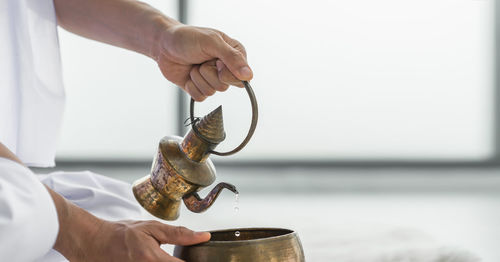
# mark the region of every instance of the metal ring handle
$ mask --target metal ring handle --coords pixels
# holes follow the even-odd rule
[[[231,155],[238,152],[243,148],[244,148],[249,141],[253,135],[255,131],[258,119],[258,107],[255,95],[251,86],[247,81],[242,81],[249,96],[252,108],[252,120],[251,125],[249,131],[247,135],[241,144],[234,149],[230,151],[226,152],[218,152],[213,150],[209,151],[212,155],[213,154],[221,156],[226,156]],[[194,132],[199,133],[195,126],[194,111],[194,104],[195,102],[193,98],[191,98],[190,107],[190,116],[191,126]]]

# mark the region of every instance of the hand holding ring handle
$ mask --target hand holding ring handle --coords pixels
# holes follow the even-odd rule
[[[247,81],[242,81],[249,96],[252,108],[252,120],[251,125],[249,131],[247,135],[240,145],[230,151],[224,152],[220,152],[212,150],[209,153],[221,156],[226,156],[234,154],[238,152],[243,148],[244,148],[249,141],[253,135],[255,131],[258,119],[258,107],[255,95],[251,86]],[[193,98],[191,98],[190,105],[190,116],[191,126],[194,132],[199,133],[195,126],[194,111],[194,104],[195,102]]]

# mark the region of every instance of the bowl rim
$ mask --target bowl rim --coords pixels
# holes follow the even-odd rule
[[[281,235],[269,237],[255,239],[245,240],[240,240],[218,241],[214,241],[210,240],[206,242],[194,245],[191,247],[200,246],[218,246],[222,245],[226,246],[231,245],[250,245],[259,242],[259,243],[277,241],[289,238],[297,238],[297,233],[293,230],[285,228],[263,227],[251,227],[247,228],[236,228],[228,229],[212,230],[207,232],[214,233],[220,232],[249,231],[266,231],[271,230],[278,231],[280,230],[287,231],[287,233]]]

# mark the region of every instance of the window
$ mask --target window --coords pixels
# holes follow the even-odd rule
[[[177,87],[167,81],[161,74],[155,62],[148,58],[132,52],[82,38],[60,29],[60,39],[64,78],[67,97],[66,109],[58,155],[58,159],[83,160],[107,159],[111,160],[150,159],[155,152],[158,141],[166,134],[173,134],[177,129],[176,105]],[[150,0],[147,2],[172,17],[176,17],[177,9],[176,1]]]
[[[337,160],[360,161],[370,160],[411,161],[416,160],[433,161],[459,160],[482,161],[492,156],[494,149],[493,97],[494,93],[494,3],[490,0],[429,0],[281,1],[267,1],[193,0],[188,2],[188,20],[190,24],[217,28],[240,41],[246,46],[255,77],[252,83],[259,101],[260,117],[256,134],[247,147],[237,155],[224,159],[253,160]],[[176,133],[175,87],[163,79],[153,63],[135,54],[62,34],[61,39],[68,96],[68,109],[59,157],[129,159],[149,159],[156,149],[156,144],[162,136]],[[250,106],[244,90],[234,88],[196,105],[200,116],[219,104],[223,104],[227,139],[218,149],[225,150],[237,145],[244,137],[250,122]],[[171,10],[166,1],[154,1],[163,10]]]

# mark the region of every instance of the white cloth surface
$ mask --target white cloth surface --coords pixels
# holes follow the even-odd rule
[[[141,219],[146,212],[138,203],[133,195],[131,185],[127,183],[88,171],[82,171],[80,172],[55,172],[44,175],[38,175],[40,181],[62,196],[76,205],[103,219],[110,220],[137,219]]]
[[[17,262],[34,261],[35,259],[44,255],[52,248],[58,233],[58,221],[55,206],[47,190],[38,180],[35,174],[25,167],[13,161],[4,158],[0,158],[0,261]]]
[[[44,167],[53,166],[57,141],[63,113],[65,96],[63,87],[60,57],[57,33],[57,22],[54,8],[53,0],[0,0],[0,130],[0,142],[5,145],[23,161],[26,165]]]
[[[148,218],[152,218],[147,213],[137,202],[132,192],[131,185],[124,182],[96,174],[89,171],[81,172],[56,172],[45,175],[39,175],[40,181],[76,205],[103,219],[114,221],[121,220],[138,220]],[[67,261],[61,254],[54,250],[50,250],[44,257],[35,261],[54,262]]]

